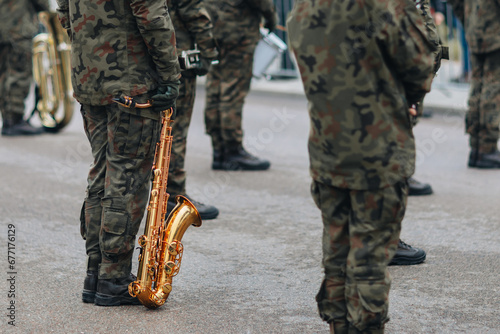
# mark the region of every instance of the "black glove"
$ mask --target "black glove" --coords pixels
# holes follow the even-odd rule
[[[265,20],[264,27],[270,31],[268,32],[271,32],[275,30],[279,20],[276,11],[272,11],[267,13],[266,13],[263,15]]]
[[[211,63],[213,59],[206,58],[204,57],[200,57],[200,67],[194,69],[194,73],[198,76],[203,76],[207,74],[208,73],[211,66]]]
[[[171,118],[174,119],[175,117],[176,110],[175,106],[175,102],[179,94],[179,89],[180,81],[177,81],[161,83],[157,90],[156,95],[152,96],[153,103],[152,103],[154,111],[161,112],[168,109],[172,107],[173,109],[173,113]]]

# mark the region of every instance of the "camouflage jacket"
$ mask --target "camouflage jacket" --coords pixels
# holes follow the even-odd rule
[[[295,53],[308,101],[311,121],[308,147],[310,159],[310,171],[314,180],[331,186],[361,190],[382,188],[404,180],[413,174],[415,163],[415,146],[408,109],[410,105],[421,100],[430,89],[432,83],[435,44],[429,41],[424,22],[413,1],[403,0],[373,0],[353,1],[331,0],[320,1],[302,0],[297,2],[287,21],[290,45]]]
[[[240,44],[255,43],[261,38],[259,30],[259,25],[263,16],[272,15],[275,11],[272,0],[205,0],[206,5],[212,19],[214,26],[214,36],[219,43],[235,43]]]
[[[465,29],[467,41],[471,52],[477,54],[482,54],[492,52],[500,49],[500,0],[447,0],[452,6],[455,14],[463,24]]]
[[[71,51],[72,73],[72,81],[76,99],[82,104],[103,105],[112,103],[112,98],[122,95],[137,96],[154,90],[163,82],[178,80],[181,75],[176,53],[174,29],[164,0],[131,0],[127,1],[119,0],[98,1],[78,0],[57,0],[60,20],[64,28],[69,29],[72,39]]]
[[[0,43],[11,42],[24,39],[32,39],[38,31],[37,17],[37,13],[41,11],[45,11],[49,10],[49,0],[0,0],[0,23]]]
[[[205,7],[203,0],[166,0],[175,30],[177,51],[179,56],[181,51],[194,49],[195,42],[202,55],[207,58],[216,58],[217,52],[212,30],[213,26],[209,15]]]

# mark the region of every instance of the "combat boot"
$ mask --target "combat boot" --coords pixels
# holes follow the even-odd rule
[[[433,193],[433,189],[432,188],[429,184],[420,182],[413,178],[409,178],[408,180],[409,192],[408,196],[414,196],[429,195]]]
[[[34,127],[26,121],[21,119],[20,121],[16,122],[4,122],[1,132],[3,136],[14,136],[33,135],[37,135],[43,133],[43,128],[38,128]]]
[[[394,256],[389,265],[415,265],[424,262],[426,258],[426,254],[424,250],[417,248],[412,247],[401,240],[399,240],[395,256]]]
[[[95,271],[88,270],[84,282],[84,286],[82,294],[82,301],[85,303],[94,303],[97,287],[98,277],[98,273],[99,272]]]
[[[185,197],[195,206],[202,220],[209,220],[217,218],[219,211],[215,206],[210,205],[198,202],[192,199],[187,195],[182,195]],[[173,210],[177,203],[174,196],[171,195],[167,202],[167,208],[166,219],[172,210]]]
[[[244,149],[242,145],[238,143],[233,143],[235,144],[230,144],[225,147],[222,155],[215,157],[215,150],[214,153],[214,158],[213,169],[218,169],[230,171],[237,171],[241,170],[254,171],[267,170],[270,166],[270,162],[264,159],[260,159],[257,157],[252,155]],[[215,158],[217,158],[218,164],[215,159]]]
[[[140,301],[135,297],[131,296],[128,291],[128,285],[132,282],[136,280],[136,276],[130,273],[130,276],[125,278],[99,279],[97,283],[97,287],[95,297],[95,305],[104,306],[134,305],[141,305]]]
[[[500,151],[496,150],[491,153],[479,153],[476,149],[470,152],[468,164],[469,167],[481,168],[485,169],[500,168]]]

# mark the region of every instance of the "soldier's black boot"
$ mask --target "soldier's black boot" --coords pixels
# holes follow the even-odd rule
[[[97,289],[95,297],[95,305],[104,306],[134,305],[141,305],[140,301],[135,297],[130,296],[128,289],[128,285],[132,282],[136,280],[136,277],[130,273],[130,276],[125,278],[99,279],[97,285]]]
[[[432,187],[429,184],[420,182],[413,178],[409,178],[408,180],[409,192],[409,196],[414,196],[429,195],[433,193]]]
[[[192,199],[187,195],[182,195],[185,197],[195,206],[202,220],[209,220],[217,218],[219,211],[215,206],[206,204],[196,201]],[[166,219],[170,213],[173,209],[177,203],[174,196],[172,194],[167,202],[167,208]]]
[[[421,249],[413,247],[400,240],[399,239],[396,253],[394,257],[388,265],[414,265],[419,264],[425,261],[426,255],[425,251]]]
[[[26,121],[21,119],[14,121],[4,121],[1,134],[4,136],[17,136],[32,135],[36,135],[40,134],[44,132],[42,128],[38,128],[34,127]]]
[[[212,169],[220,169],[230,171],[236,171],[240,170],[255,171],[265,170],[269,169],[270,165],[269,161],[264,159],[260,159],[257,157],[252,155],[245,150],[242,145],[237,143],[227,145],[224,150],[221,156],[218,158],[221,164],[215,164],[217,168]],[[214,152],[214,162],[215,160],[215,150]]]
[[[468,164],[469,167],[481,168],[485,169],[500,168],[500,151],[496,150],[491,153],[479,153],[476,149],[470,152]]]
[[[82,301],[85,303],[94,303],[97,287],[98,277],[98,273],[99,272],[95,271],[88,270],[84,282],[84,286],[82,294]]]
[[[218,149],[214,149],[213,152],[213,156],[212,169],[217,170],[222,170],[223,162],[223,150]]]

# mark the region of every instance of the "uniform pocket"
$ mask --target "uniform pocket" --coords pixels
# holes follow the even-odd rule
[[[102,227],[102,241],[101,250],[107,254],[120,254],[128,251],[130,245],[128,245],[128,232],[130,217],[126,212],[116,211],[109,208],[104,208]]]

